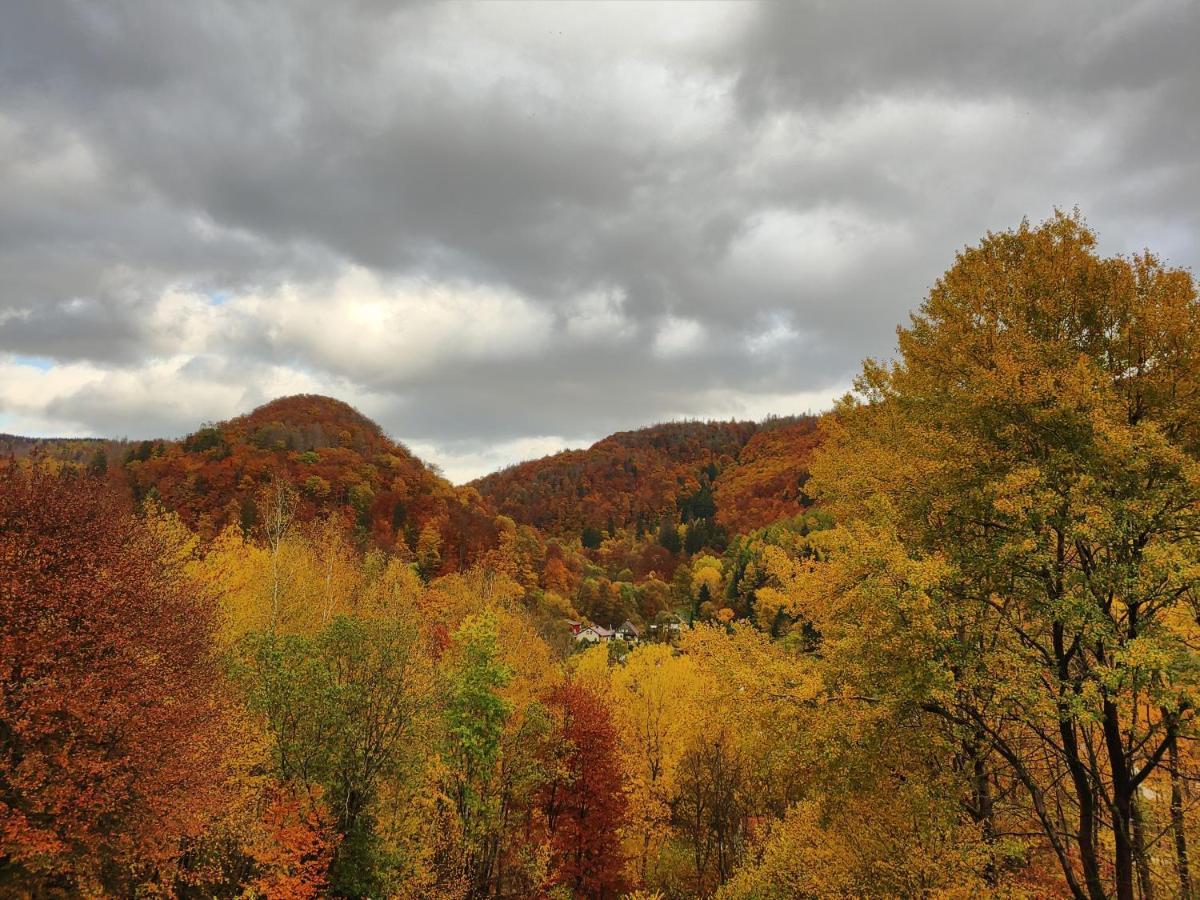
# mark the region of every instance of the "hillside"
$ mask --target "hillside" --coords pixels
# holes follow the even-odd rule
[[[144,441],[127,449],[123,468],[136,500],[153,494],[202,534],[212,534],[233,523],[251,528],[256,518],[255,499],[264,485],[277,475],[292,483],[297,491],[296,516],[301,523],[329,513],[338,516],[376,546],[401,552],[415,550],[423,530],[431,526],[440,537],[443,569],[451,570],[468,564],[496,542],[492,517],[473,491],[455,488],[383,432],[380,427],[347,404],[327,397],[300,395],[277,399],[241,417],[205,426],[180,441]]]
[[[806,462],[817,441],[816,420],[812,416],[753,422],[688,422],[664,424],[612,435],[583,450],[571,450],[512,466],[471,483],[495,509],[519,522],[556,534],[580,533],[585,529],[637,528],[644,531],[658,526],[663,516],[712,520],[735,531],[749,530],[801,511],[807,503],[802,487],[807,478]]]
[[[733,533],[744,533],[798,513],[812,504],[803,490],[808,478],[808,460],[820,441],[816,417],[801,417],[795,419],[770,421],[759,427],[738,453],[735,463],[722,469],[712,487],[716,521]]]

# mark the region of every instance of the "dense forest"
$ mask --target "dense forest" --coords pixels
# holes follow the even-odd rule
[[[892,361],[866,361],[852,391],[827,414],[749,422],[677,422],[629,432],[455,487],[348,405],[325,397],[291,396],[174,441],[44,441],[0,435],[0,895],[17,897],[774,898],[825,897],[1195,897],[1200,812],[1200,302],[1192,275],[1146,255],[1104,258],[1080,216],[1060,214],[965,247],[904,326]]]

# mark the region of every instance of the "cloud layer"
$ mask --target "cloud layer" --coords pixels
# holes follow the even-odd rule
[[[0,430],[43,434],[174,435],[284,393],[320,390],[351,401],[458,479],[622,428],[680,416],[755,416],[820,408],[845,387],[863,356],[889,353],[895,329],[964,242],[1060,207],[1081,206],[1110,253],[1151,247],[1179,265],[1195,265],[1200,218],[1200,57],[1194,51],[1200,8],[1191,2],[662,4],[407,5],[308,2],[176,4],[15,0],[0,11]]]

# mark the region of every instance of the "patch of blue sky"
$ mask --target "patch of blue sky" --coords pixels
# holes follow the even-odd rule
[[[17,354],[12,357],[13,362],[17,365],[33,368],[42,371],[47,371],[52,368],[54,364],[53,360],[47,357],[37,356],[30,356]]]

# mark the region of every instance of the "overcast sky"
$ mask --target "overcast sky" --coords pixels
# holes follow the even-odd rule
[[[325,392],[353,403],[456,481],[629,427],[682,417],[750,417],[820,410],[845,389],[863,357],[890,354],[896,329],[961,247],[986,233],[1079,205],[1110,254],[1149,247],[1179,265],[1195,267],[1200,221],[1200,4],[1189,2],[976,2],[914,3],[406,5],[378,2],[130,3],[5,0],[0,6],[0,431],[43,435],[176,436],[288,392]]]

